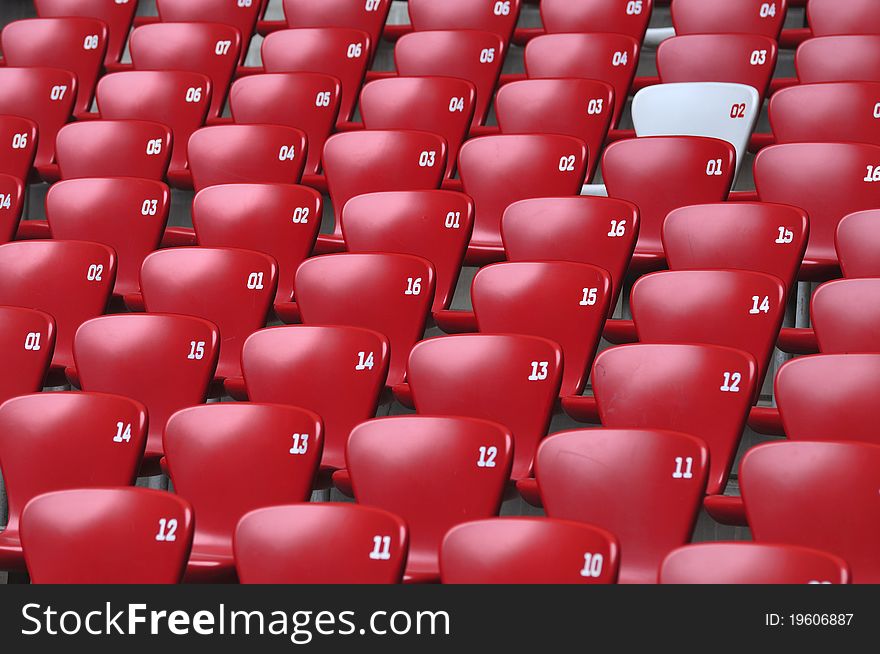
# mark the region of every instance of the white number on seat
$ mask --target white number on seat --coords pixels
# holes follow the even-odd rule
[[[600,553],[584,553],[584,566],[580,572],[581,577],[598,578],[601,574],[604,562],[604,556]]]
[[[873,115],[875,119],[880,117],[880,102],[878,102],[875,106],[874,108]]]
[[[583,297],[579,303],[580,306],[591,306],[596,305],[598,288],[583,288]]]
[[[587,111],[588,115],[597,115],[602,113],[604,103],[604,99],[601,98],[589,99]]]
[[[147,142],[146,149],[146,154],[151,156],[161,154],[162,150],[162,139],[152,139]]]
[[[293,161],[295,158],[295,145],[281,145],[278,156],[279,161]]]
[[[253,2],[253,0],[237,0],[237,6],[240,8],[244,8],[251,7]]]
[[[100,264],[91,264],[88,269],[87,274],[87,281],[102,281],[102,275],[104,268],[104,266]]]
[[[295,455],[302,455],[307,453],[308,449],[308,444],[309,434],[293,433],[292,438],[293,444],[289,451],[290,454]]]
[[[391,557],[390,552],[391,536],[385,536],[377,535],[373,537],[374,546],[369,555],[370,560],[389,560]]]
[[[759,9],[759,14],[760,18],[775,17],[776,13],[776,6],[775,2],[773,3],[762,3]]]
[[[495,48],[489,48],[481,50],[479,58],[480,63],[492,63],[495,58]]]
[[[95,34],[96,35],[89,35],[85,37],[83,47],[86,50],[94,50],[98,48],[99,40],[99,36]]]
[[[320,107],[329,107],[331,100],[331,92],[327,91],[322,92],[318,92],[316,96],[315,106]]]
[[[263,282],[264,276],[264,272],[253,272],[249,274],[247,281],[247,288],[251,290],[263,290],[264,286]]]
[[[41,338],[41,333],[37,332],[31,332],[26,335],[24,343],[24,349],[27,351],[37,351],[41,350],[40,340]]]
[[[11,194],[0,194],[0,209],[10,209],[12,204],[11,201]]]
[[[496,446],[480,446],[479,451],[479,455],[477,463],[477,467],[486,468],[492,468],[496,467],[496,461],[495,461],[498,451]]]
[[[626,220],[611,220],[610,229],[607,235],[609,237],[621,237],[625,235],[626,231]]]
[[[765,296],[762,300],[759,296],[752,296],[753,306],[749,311],[749,314],[768,313],[770,308],[769,300],[769,296]]]
[[[546,380],[548,376],[548,370],[549,362],[545,361],[531,361],[531,372],[528,378],[529,381],[537,381]]]
[[[190,360],[200,360],[204,358],[205,349],[206,341],[191,341],[191,348],[190,352],[187,357]]]
[[[153,216],[157,214],[158,206],[158,200],[154,199],[145,199],[142,205],[141,211],[142,215],[147,216]]]
[[[202,95],[202,91],[201,87],[189,87],[186,92],[185,101],[188,103],[196,103],[201,101]]]
[[[117,430],[116,434],[113,439],[113,442],[130,442],[131,438],[131,423],[124,423],[120,421],[116,423]]]
[[[767,50],[755,50],[751,52],[750,57],[750,64],[754,66],[761,65],[766,63]]]
[[[50,93],[50,100],[54,101],[58,101],[64,98],[65,95],[68,88],[67,85],[58,85],[51,88]]]
[[[176,540],[176,536],[175,533],[178,526],[178,521],[174,518],[169,519],[163,518],[159,520],[159,530],[155,537],[155,541],[166,542],[172,542]]]
[[[228,54],[231,46],[232,42],[228,40],[221,40],[216,43],[215,48],[215,55],[222,56]]]
[[[626,51],[618,51],[614,53],[612,59],[612,65],[616,67],[622,66],[626,66],[628,61],[628,56]]]
[[[706,176],[720,176],[723,174],[722,165],[722,159],[712,159],[707,162],[706,169]]]
[[[449,105],[449,112],[463,112],[464,108],[464,97],[451,97]]]
[[[637,15],[641,14],[643,4],[642,0],[632,0],[627,3],[626,10],[627,15]]]
[[[460,223],[461,211],[451,211],[447,213],[445,220],[445,227],[448,229],[460,229]]]
[[[571,172],[575,170],[575,163],[576,159],[575,155],[571,155],[567,156],[562,156],[559,161],[558,169],[562,172]]]
[[[739,392],[739,384],[741,381],[741,373],[737,372],[723,372],[724,379],[720,389],[723,392],[732,392],[734,393]]]
[[[693,459],[692,457],[675,457],[675,470],[671,476],[675,479],[689,479],[693,477],[692,471]]]
[[[436,157],[436,151],[421,151],[419,158],[419,167],[432,167],[435,165]]]
[[[363,46],[360,42],[349,44],[347,50],[347,58],[352,59],[358,58],[362,56],[363,50]]]
[[[404,295],[420,295],[421,291],[421,285],[422,279],[421,277],[417,278],[407,277],[407,288]]]
[[[510,14],[510,4],[509,0],[500,1],[500,0],[495,3],[493,10],[494,15],[499,16],[506,16]]]
[[[13,135],[12,143],[12,149],[26,149],[28,142],[28,133],[20,133]]]
[[[292,218],[292,222],[298,224],[304,224],[308,223],[308,218],[310,214],[310,207],[298,207],[294,210]]]
[[[379,8],[380,4],[380,0],[366,0],[365,7],[365,11],[370,12],[374,12]]]
[[[866,175],[863,181],[868,182],[875,182],[880,181],[880,165],[874,166],[869,165],[865,168],[867,168]]]
[[[788,229],[783,226],[778,226],[779,234],[774,243],[781,244],[787,244],[793,242],[793,231]]]
[[[358,354],[358,362],[354,370],[359,371],[367,369],[373,370],[374,362],[374,356],[373,352],[365,353],[367,352],[361,351]]]

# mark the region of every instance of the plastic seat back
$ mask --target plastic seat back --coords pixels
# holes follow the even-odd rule
[[[496,423],[464,417],[398,416],[371,420],[360,424],[352,432],[346,452],[346,458],[357,503],[385,509],[401,517],[409,527],[410,544],[407,565],[407,576],[423,575],[436,578],[439,573],[439,551],[442,540],[450,528],[467,521],[497,515],[510,469],[513,443],[509,430]]]
[[[324,148],[323,163],[336,221],[334,235],[341,239],[341,218],[343,209],[348,200],[358,195],[375,192],[435,189],[439,187],[446,169],[447,147],[442,137],[426,132],[395,130],[365,130],[365,131],[336,134],[330,138]]]
[[[635,205],[622,200],[591,196],[556,198],[537,198],[515,202],[506,209],[502,218],[501,231],[506,257],[510,261],[564,260],[595,265],[610,273],[612,287],[609,305],[609,313],[615,309],[626,271],[633,253],[639,230],[639,211]]]
[[[69,179],[91,177],[136,177],[160,181],[164,179],[169,165],[172,149],[172,133],[170,128],[162,124],[150,121],[132,120],[97,120],[71,123],[60,129],[56,141],[56,156],[62,179]]]
[[[307,138],[305,133],[298,129],[279,125],[218,125],[200,129],[190,137],[187,149],[189,163],[193,178],[193,186],[197,191],[212,185],[236,183],[272,183],[299,184],[307,158]]]
[[[619,540],[621,550],[619,583],[655,583],[661,562],[670,550],[689,542],[703,498],[709,463],[709,449],[700,439],[680,432],[634,428],[630,429],[585,429],[560,432],[546,439],[539,449],[536,464],[536,476],[546,513],[549,517],[585,522],[613,533]]]
[[[214,325],[202,319],[180,315],[138,314],[120,314],[96,318],[87,322],[77,331],[74,348],[77,373],[83,390],[116,392],[141,401],[150,412],[150,427],[145,455],[152,460],[162,455],[162,432],[169,417],[178,410],[205,401],[216,364],[220,341],[219,332]]]
[[[642,42],[652,13],[653,0],[637,0],[633,2],[626,0],[542,0],[540,7],[542,22],[546,31],[550,33],[569,32],[582,32],[586,33],[603,32],[628,35]]]
[[[237,184],[212,185],[203,189],[193,199],[192,218],[198,244],[209,247],[236,247],[261,252],[275,259],[278,267],[276,301],[287,302],[292,298],[294,276],[300,263],[309,256],[314,246],[320,226],[322,213],[322,199],[320,194],[311,188],[289,184]]]
[[[243,515],[257,508],[293,502],[304,502],[309,499],[323,444],[321,421],[317,415],[305,409],[288,406],[247,403],[217,403],[183,409],[168,419],[163,441],[169,472],[177,494],[191,502],[197,516],[193,546],[194,551],[219,552],[231,558],[233,536],[236,526]],[[234,493],[222,492],[228,487],[229,473],[232,469],[242,483]]]
[[[206,118],[211,96],[212,84],[207,76],[192,72],[164,71],[131,71],[107,75],[100,80],[96,94],[99,111],[104,119],[136,119],[154,121],[163,124],[171,129],[173,136],[173,148],[169,167],[179,170],[187,166],[187,146],[190,136],[203,125]]]
[[[676,34],[729,34],[733,33],[758,34],[777,39],[785,21],[788,0],[748,0],[737,2],[730,2],[726,0],[675,0],[671,5],[671,15]]]
[[[85,178],[61,181],[51,186],[46,197],[46,212],[53,239],[82,239],[103,244],[113,249],[118,258],[114,294],[121,295],[140,292],[139,277],[141,266],[146,256],[159,247],[167,221],[171,199],[170,191],[163,182],[133,177]]]
[[[0,67],[0,85],[5,91],[0,97],[0,114],[14,115],[31,120],[37,125],[38,133],[37,149],[33,163],[34,166],[46,166],[53,162],[55,154],[55,139],[58,132],[70,117],[76,95],[77,82],[74,74],[69,71],[58,68],[26,68]]]
[[[262,42],[261,51],[264,69],[267,73],[300,72],[320,73],[335,76],[341,82],[341,96],[337,121],[338,127],[352,118],[360,89],[370,60],[372,41],[368,33],[359,29],[321,27],[284,30],[272,33]]]
[[[476,2],[472,0],[450,0],[440,3],[430,0],[413,0],[408,5],[409,14],[413,27],[416,31],[439,30],[479,30],[492,32],[501,36],[505,44],[509,43],[520,14],[520,0],[480,0]]]
[[[840,262],[841,269],[845,277],[855,278],[860,277],[880,277],[880,259],[876,256],[880,249],[880,232],[876,228],[877,222],[880,218],[880,210],[866,210],[847,215],[839,222],[835,235],[835,246]]]
[[[814,549],[791,545],[739,542],[735,543],[703,543],[685,546],[670,553],[663,563],[659,580],[661,584],[798,584],[827,583],[844,584],[849,583],[850,575],[846,562],[834,555]]]
[[[611,123],[612,128],[619,122],[637,67],[641,41],[625,34],[609,33],[569,33],[565,34],[547,34],[530,40],[525,49],[525,69],[529,78],[578,78],[595,80],[607,83],[613,87],[615,100]]]
[[[372,81],[365,85],[361,93],[360,109],[366,129],[407,129],[428,131],[439,135],[446,141],[448,149],[445,177],[451,177],[455,167],[459,150],[469,131],[473,116],[477,92],[473,84],[467,80],[448,77],[395,77]]]
[[[0,305],[18,306],[44,311],[54,318],[57,329],[53,365],[61,368],[73,365],[72,345],[75,333],[82,323],[104,313],[113,289],[116,275],[117,256],[109,247],[97,243],[82,241],[43,241],[20,241],[0,245],[0,278],[5,282],[0,288]]]
[[[578,138],[587,145],[588,160],[586,180],[592,180],[611,122],[615,100],[613,88],[608,84],[594,80],[570,79],[533,79],[507,84],[499,90],[496,100],[497,119],[503,134],[564,134]]]
[[[861,34],[880,35],[880,21],[876,13],[876,6],[869,0],[851,0],[843,5],[832,0],[810,0],[807,7],[807,17],[813,36],[820,36],[840,34],[844,35]]]
[[[6,374],[0,375],[0,403],[15,396],[41,391],[51,362],[54,349],[56,328],[53,318],[47,313],[31,309],[2,306],[0,310],[0,351],[7,370]]]
[[[31,582],[38,584],[171,584],[180,582],[190,550],[194,520],[190,503],[171,493],[143,488],[79,488],[43,494],[29,502],[22,515],[21,537]]]
[[[461,78],[472,83],[476,90],[475,108],[471,125],[475,127],[484,123],[490,107],[494,90],[500,74],[506,51],[504,38],[496,33],[478,30],[439,30],[410,33],[399,39],[394,50],[395,65],[399,74],[405,76],[437,76]]]
[[[412,346],[423,337],[427,315],[433,301],[435,275],[432,265],[425,259],[411,255],[380,253],[344,253],[311,258],[301,264],[295,276],[295,295],[305,324],[349,325],[374,330],[386,336],[392,349],[387,382],[389,386],[403,381],[407,359]]]
[[[316,28],[323,27],[356,29],[368,33],[373,48],[377,47],[391,6],[391,0],[373,0],[369,2],[357,0],[323,0],[317,3],[310,0],[282,0],[284,12],[288,26],[292,28]]]
[[[219,378],[240,376],[241,349],[247,336],[264,326],[275,295],[277,279],[277,266],[272,258],[262,253],[249,250],[225,248],[193,247],[189,248],[170,248],[153,252],[144,260],[140,275],[145,307],[150,312],[183,314],[199,317],[212,322],[220,331],[222,342],[215,376]]]
[[[27,180],[31,170],[37,150],[38,138],[37,124],[31,119],[9,114],[0,116],[0,143],[6,144],[3,148],[0,160],[0,174],[13,176],[21,180]]]
[[[347,248],[351,252],[375,252],[379,251],[420,256],[431,262],[437,275],[432,310],[439,311],[448,307],[452,300],[461,269],[464,256],[472,231],[474,212],[473,201],[463,193],[441,190],[424,190],[375,193],[356,196],[346,203],[343,214],[342,229]]]
[[[780,542],[820,549],[841,557],[849,564],[853,583],[877,583],[880,573],[874,545],[880,533],[880,516],[877,504],[876,472],[880,464],[880,446],[861,443],[780,442],[760,445],[747,452],[741,464],[740,483],[748,520],[755,540],[759,542]]]
[[[239,63],[243,64],[262,8],[259,2],[240,2],[232,3],[225,0],[156,0],[156,7],[161,21],[166,22],[196,23],[205,22],[220,23],[236,28],[240,34],[241,40]]]
[[[757,366],[753,356],[741,350],[713,345],[673,344],[636,344],[605,350],[597,356],[591,378],[603,426],[619,429],[669,429],[693,435],[705,442],[711,453],[708,475],[703,483],[707,494],[723,493],[754,394]],[[646,492],[650,492],[650,485],[645,485]]]
[[[25,193],[25,185],[20,178],[5,174],[0,174],[0,244],[14,239],[24,209]]]
[[[515,444],[512,478],[518,479],[530,476],[534,456],[539,442],[546,435],[562,376],[562,350],[556,343],[540,337],[509,334],[475,334],[433,338],[417,344],[410,354],[407,373],[417,411],[424,415],[457,415],[491,420],[510,428]],[[465,393],[461,392],[463,385],[469,390]]]
[[[811,319],[820,350],[824,353],[837,353],[880,352],[880,330],[876,321],[880,316],[876,308],[880,299],[880,280],[871,278],[858,278],[834,280],[821,285],[812,296],[810,309]]]
[[[237,571],[240,583],[305,583],[328,584],[335,583],[384,584],[401,583],[408,546],[407,526],[402,519],[382,509],[354,504],[330,503],[305,503],[301,504],[262,508],[250,512],[241,519],[235,532],[234,547]]]
[[[616,538],[604,529],[576,522],[538,517],[514,517],[510,518],[494,518],[466,523],[453,528],[442,541],[440,561],[442,583],[477,584],[551,583],[562,584],[592,584],[615,583],[619,561],[619,548]]]
[[[133,30],[130,40],[131,57],[135,68],[142,71],[170,70],[194,72],[207,76],[211,81],[212,89],[208,114],[209,118],[219,116],[225,104],[230,83],[239,60],[242,38],[238,30],[230,25],[212,22],[208,23],[179,22],[148,24]]]
[[[660,235],[662,223],[671,210],[684,206],[726,200],[734,177],[736,156],[734,147],[725,141],[712,138],[689,136],[657,136],[625,140],[611,144],[605,151],[602,161],[602,172],[609,196],[627,200],[639,207],[641,218],[636,253],[657,254],[663,250]]]
[[[239,124],[267,124],[282,125],[298,129],[306,133],[308,150],[304,171],[308,175],[319,172],[324,144],[335,126],[340,105],[341,85],[337,78],[318,73],[299,72],[255,75],[239,79],[232,85],[229,102],[234,121]]]
[[[6,66],[63,68],[73,73],[77,78],[76,99],[73,110],[76,114],[88,112],[94,95],[95,86],[103,65],[108,39],[108,27],[103,21],[90,18],[67,17],[63,18],[40,18],[15,21],[7,25],[0,36]]]
[[[71,16],[97,19],[104,22],[109,30],[104,61],[105,66],[119,61],[124,50],[138,5],[137,0],[124,0],[112,2],[105,0],[34,0],[37,15],[42,18],[67,17]]]
[[[797,76],[801,83],[833,82],[844,81],[880,81],[880,35],[875,34],[874,35],[819,36],[809,39],[799,46],[796,52],[795,61]],[[850,64],[855,61],[860,62],[856,67]]]

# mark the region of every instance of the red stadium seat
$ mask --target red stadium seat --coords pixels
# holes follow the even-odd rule
[[[614,89],[609,85],[600,81],[581,79],[531,79],[505,85],[498,92],[496,100],[497,117],[501,132],[505,134],[564,134],[578,138],[587,145],[588,160],[586,181],[592,180],[609,129],[614,107]]]
[[[135,177],[162,181],[166,175],[172,151],[172,134],[170,129],[164,125],[156,122],[136,120],[97,120],[67,124],[59,131],[56,141],[56,156],[58,163],[58,177],[65,179],[89,177]]]
[[[580,395],[586,383],[609,310],[611,281],[607,271],[591,265],[566,261],[525,261],[494,264],[481,269],[473,279],[471,297],[479,331],[483,333],[509,333],[539,336],[552,340],[561,346],[565,363],[559,392],[561,396]]]
[[[294,502],[304,502],[309,499],[323,444],[321,420],[316,414],[301,408],[280,405],[223,403],[193,407],[177,412],[168,420],[163,440],[168,469],[176,493],[190,501],[198,517],[186,577],[187,581],[214,581],[234,579],[233,535],[239,520],[248,512],[263,507]],[[227,492],[231,469],[241,483],[233,493]]]
[[[435,292],[432,311],[436,313],[447,308],[452,300],[466,249],[472,231],[474,212],[473,202],[468,196],[458,192],[441,190],[372,193],[356,196],[347,202],[343,212],[342,229],[347,248],[351,252],[389,252],[421,256],[432,263],[436,276]]]
[[[880,121],[874,117],[875,109],[880,116],[880,81],[874,82],[832,82],[817,84],[803,84],[783,89],[772,95],[769,106],[769,116],[775,143],[812,142],[859,142],[880,145]],[[808,112],[803,107],[810,107]]]
[[[237,124],[258,124],[263,123],[288,126],[302,131],[307,135],[308,153],[304,172],[311,175],[319,172],[324,144],[335,126],[340,105],[341,85],[337,79],[325,74],[300,72],[256,75],[240,79],[232,85],[229,100],[232,117]]]
[[[834,555],[814,549],[791,545],[740,542],[732,543],[717,542],[687,545],[671,552],[664,561],[660,571],[660,584],[792,584],[829,583],[844,584],[849,583],[850,575],[846,562]]]
[[[183,22],[179,23],[158,23],[141,26],[133,31],[130,40],[131,56],[135,69],[142,71],[185,71],[203,74],[211,79],[211,93],[208,117],[218,117],[225,104],[230,83],[238,62],[242,38],[237,29],[228,25],[217,23],[200,23]]]
[[[880,232],[876,228],[880,215],[880,210],[867,210],[845,215],[838,225],[835,235],[835,246],[840,262],[841,269],[845,277],[853,278],[864,277],[880,277],[880,259],[877,255],[880,250]]]
[[[391,348],[387,385],[391,386],[403,381],[408,357],[413,345],[422,338],[428,313],[433,302],[435,273],[430,262],[420,257],[400,254],[376,253],[345,253],[308,259],[298,268],[295,279],[295,294],[303,323],[314,325],[347,325],[375,330],[387,337]]]
[[[505,0],[501,2],[494,0],[447,0],[441,3],[434,0],[409,0],[408,10],[413,29],[417,31],[440,30],[480,30],[497,34],[502,38],[506,46],[510,40],[519,17],[520,9],[520,0]]]
[[[772,37],[755,34],[692,34],[683,36],[677,36],[662,42],[657,49],[656,59],[660,82],[665,83],[688,82],[724,82],[744,84],[754,87],[763,98],[774,72],[777,56],[777,43]]]
[[[425,132],[394,130],[368,130],[358,132],[338,134],[330,138],[324,148],[323,163],[335,216],[335,227],[332,235],[320,235],[318,241],[320,252],[344,250],[341,227],[341,219],[343,208],[349,199],[364,193],[434,189],[439,187],[446,168],[447,147],[443,139],[435,134]]]
[[[853,441],[880,444],[880,439],[875,422],[878,382],[880,378],[880,356],[876,354],[841,354],[816,355],[794,359],[785,363],[780,369],[775,380],[775,395],[786,433],[790,440],[827,441]]]
[[[623,34],[604,33],[574,34],[550,34],[537,37],[529,42],[525,50],[525,69],[529,78],[549,78],[570,77],[595,80],[607,83],[614,89],[614,103],[611,126],[616,126],[622,113],[637,67],[641,41]]]
[[[740,481],[750,527],[757,542],[782,542],[823,550],[841,557],[849,564],[853,583],[877,583],[880,576],[875,544],[880,534],[880,517],[877,506],[876,472],[880,465],[880,446],[860,443],[779,442],[760,445],[747,452],[741,464]]]
[[[2,475],[8,496],[8,521],[0,537],[0,569],[24,571],[25,566],[20,537],[22,511],[31,499],[46,492],[86,487],[123,486],[133,483],[144,447],[147,418],[146,409],[139,403],[121,396],[89,393],[38,393],[11,398],[0,407],[0,443]],[[81,510],[73,514],[82,525],[85,516]],[[59,542],[55,540],[52,547],[58,548]]]
[[[730,269],[756,271],[776,276],[781,280],[787,292],[795,281],[801,264],[809,233],[809,218],[803,210],[793,206],[751,202],[707,204],[682,207],[672,210],[663,223],[661,237],[668,265],[673,270]]]
[[[226,0],[156,0],[156,7],[160,20],[164,22],[197,23],[208,22],[228,25],[238,30],[241,40],[239,59],[239,63],[243,64],[262,8],[260,2],[230,2]]]
[[[485,122],[506,53],[505,42],[501,36],[492,32],[476,30],[448,30],[442,31],[413,32],[402,37],[395,46],[394,55],[397,72],[404,76],[434,76],[455,77],[470,81],[476,90],[476,100],[471,127],[477,127]]]
[[[25,187],[20,178],[5,174],[0,174],[0,243],[4,243],[13,239],[19,226],[24,206],[25,192]]]
[[[834,234],[841,219],[849,213],[880,206],[880,146],[848,143],[796,143],[771,146],[758,153],[754,165],[755,183],[760,201],[790,204],[805,209],[810,219],[810,237],[804,259],[802,277],[815,280],[827,279],[836,275],[838,263],[834,243]]]
[[[56,342],[52,365],[54,374],[49,385],[65,384],[63,369],[73,364],[72,346],[75,333],[82,323],[104,312],[114,286],[117,258],[113,250],[101,244],[82,241],[22,241],[0,245],[0,278],[5,281],[0,287],[0,305],[19,306],[44,311],[53,317],[57,326]]]
[[[15,115],[1,115],[0,120],[0,143],[6,144],[3,148],[0,158],[0,174],[13,176],[21,180],[27,180],[36,155],[38,132],[36,123],[30,119]]]
[[[820,351],[824,353],[839,353],[880,352],[880,326],[877,321],[880,316],[877,311],[880,306],[880,279],[873,278],[836,279],[821,285],[813,294],[811,299],[810,314]]]
[[[689,542],[695,524],[706,483],[709,464],[709,448],[699,439],[688,434],[644,428],[626,429],[591,429],[560,432],[546,439],[539,449],[536,462],[537,479],[546,513],[549,517],[585,522],[613,533],[619,540],[621,551],[619,583],[656,583],[660,566],[665,556],[673,549]]]
[[[472,266],[504,258],[500,231],[501,219],[507,207],[518,200],[579,194],[585,177],[587,162],[587,148],[583,142],[573,137],[554,134],[527,135],[498,135],[469,140],[462,148],[459,157],[459,170],[465,192],[474,199],[476,214],[473,236],[468,250],[467,261]]]
[[[810,0],[807,4],[807,17],[812,33],[816,36],[866,34],[875,35],[880,34],[880,20],[876,12],[877,6],[870,0],[850,0],[842,4],[834,0]]]
[[[676,34],[757,34],[777,39],[785,21],[788,0],[749,0],[734,2],[727,0],[674,0],[671,4],[671,15]]]
[[[0,67],[0,88],[4,88],[4,93],[0,94],[0,114],[10,114],[30,119],[37,125],[38,131],[37,149],[33,165],[38,168],[47,166],[53,162],[55,154],[55,139],[58,132],[70,117],[74,102],[77,83],[75,75],[69,71],[55,68],[22,68]],[[4,158],[4,166],[11,164],[13,160]]]
[[[542,0],[540,7],[542,23],[548,33],[573,32],[593,33],[598,32],[625,34],[642,41],[649,23],[652,10],[652,0],[644,0],[640,2],[629,2],[625,0]]]
[[[448,146],[446,177],[451,177],[455,168],[458,152],[469,131],[473,116],[476,96],[475,86],[467,80],[447,77],[394,77],[372,81],[365,85],[361,93],[360,107],[365,129],[407,129],[429,131],[443,137]]]
[[[140,276],[145,309],[149,312],[191,315],[210,321],[220,330],[222,340],[215,376],[217,380],[241,376],[241,350],[246,337],[265,326],[275,293],[277,281],[277,265],[272,258],[262,253],[244,249],[196,247],[192,248],[172,248],[153,252],[144,260]]]
[[[104,62],[107,66],[119,62],[125,47],[138,4],[137,0],[117,0],[113,2],[106,0],[33,0],[38,17],[45,18],[70,17],[74,16],[102,20],[107,26],[109,31]]]
[[[409,528],[410,543],[405,579],[412,582],[439,580],[439,550],[443,538],[451,528],[463,522],[498,515],[512,459],[513,440],[509,431],[501,425],[487,421],[461,417],[397,416],[363,422],[353,430],[346,451],[346,458],[357,503],[388,510],[404,519]]]
[[[150,412],[150,425],[145,454],[146,464],[141,471],[158,474],[154,465],[162,455],[162,432],[169,417],[176,411],[205,401],[216,364],[220,338],[217,328],[207,321],[189,316],[146,314],[122,314],[96,318],[83,324],[77,332],[74,347],[76,374],[83,391],[112,391],[142,401]]]
[[[327,27],[284,30],[270,34],[263,42],[261,49],[264,71],[270,73],[295,72],[320,73],[336,77],[341,82],[341,97],[337,122],[338,127],[352,118],[360,89],[369,62],[372,42],[368,34],[358,29],[332,28]]]
[[[188,502],[170,493],[142,488],[79,488],[43,494],[29,502],[22,513],[21,539],[32,584],[172,584],[181,581],[192,541],[193,513]]]
[[[668,213],[678,207],[726,200],[732,182],[735,166],[735,149],[729,142],[711,138],[690,136],[658,136],[636,138],[613,143],[605,151],[602,161],[602,172],[609,196],[632,201],[640,210],[639,237],[633,259],[633,268],[638,271],[660,268],[663,262],[661,226]]]
[[[278,266],[278,281],[275,302],[291,302],[294,276],[299,264],[310,255],[315,243],[322,216],[322,199],[319,193],[310,188],[289,184],[241,184],[237,183],[206,187],[194,197],[192,209],[192,220],[199,245],[211,247],[237,247],[261,252],[275,259]]]
[[[360,0],[323,0],[317,3],[310,0],[282,0],[287,26],[291,28],[349,28],[363,31],[369,35],[371,44],[378,44],[391,6],[391,0],[372,0],[368,2]],[[374,50],[370,57],[375,55],[375,46],[371,45]]]
[[[444,538],[440,553],[441,582],[448,584],[600,584],[615,583],[620,555],[616,537],[601,528],[575,522],[539,517],[514,517],[510,518],[493,518],[465,523],[453,528]]]
[[[329,503],[302,504],[255,509],[240,520],[234,536],[235,563],[240,582],[252,584],[394,584],[402,580],[408,546],[407,526],[402,519],[384,510],[355,504]]]
[[[802,83],[850,81],[880,81],[880,34],[865,35],[825,36],[808,39],[798,47],[795,58],[795,64],[798,80]]]
[[[113,293],[118,296],[140,293],[139,273],[145,257],[159,247],[168,216],[171,198],[168,187],[160,181],[130,177],[112,178],[85,178],[62,181],[51,186],[46,197],[46,212],[52,236],[56,239],[81,239],[103,244],[114,250],[117,256],[117,272]],[[84,123],[91,126],[99,123]]]
[[[18,395],[37,392],[41,390],[48,371],[54,349],[56,332],[54,320],[50,315],[40,311],[16,307],[1,306],[0,311],[0,350],[6,371],[0,377],[0,403]]]
[[[273,183],[296,184],[300,182],[307,157],[307,141],[305,133],[295,128],[278,125],[219,125],[200,129],[190,137],[187,151],[193,186],[197,191],[209,186],[234,183]]]
[[[380,396],[385,384],[389,357],[388,341],[384,336],[371,330],[342,326],[300,326],[266,328],[250,336],[245,343],[242,354],[242,366],[246,382],[248,396],[252,401],[291,405],[306,408],[321,416],[324,426],[324,445],[321,466],[326,469],[344,468],[345,445],[354,426],[375,416]]]
[[[581,196],[566,198],[540,198],[520,201],[510,205],[502,218],[501,231],[507,259],[511,261],[550,260],[561,260],[592,264],[606,270],[611,277],[612,289],[609,304],[609,313],[614,310],[639,232],[639,212],[637,207],[629,202],[610,198]]]
[[[209,78],[198,73],[177,71],[130,71],[105,76],[99,82],[96,94],[99,111],[103,119],[130,119],[147,120],[161,123],[171,129],[173,136],[173,148],[170,163],[171,171],[183,171],[187,165],[187,146],[190,136],[203,125],[210,102],[212,84]]]
[[[103,65],[108,37],[108,29],[105,23],[94,18],[63,18],[46,18],[15,21],[7,25],[0,36],[6,66],[21,67],[45,67],[62,68],[75,74],[77,80],[76,95],[73,112],[77,117],[89,111],[94,95],[95,85]]]
[[[458,415],[495,421],[508,427],[513,435],[515,446],[511,478],[515,480],[530,476],[535,452],[540,441],[546,435],[562,376],[562,350],[556,343],[540,337],[508,334],[476,334],[450,336],[430,339],[417,344],[410,354],[407,374],[415,407],[421,415]],[[463,385],[469,390],[465,393],[461,392]]]
[[[723,492],[755,391],[758,369],[754,357],[745,351],[714,345],[680,344],[632,344],[603,351],[596,359],[591,379],[602,425],[620,429],[669,429],[691,434],[703,440],[709,447],[711,455],[707,494],[718,494]],[[565,411],[577,419],[580,398],[567,398],[562,402]],[[687,389],[687,392],[671,392],[667,389]]]

